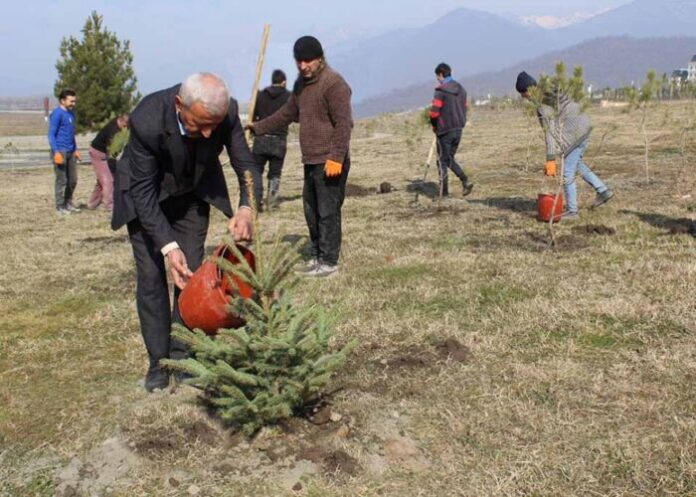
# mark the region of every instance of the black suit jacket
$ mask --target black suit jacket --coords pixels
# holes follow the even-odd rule
[[[112,218],[112,229],[117,229],[137,218],[145,230],[153,239],[158,250],[175,239],[171,227],[160,207],[160,203],[178,191],[189,157],[179,126],[175,106],[175,97],[178,93],[180,84],[171,88],[150,94],[143,99],[130,116],[130,138],[123,155],[117,164],[114,179],[114,202]],[[194,184],[194,191],[197,197],[220,210],[230,218],[233,214],[227,187],[219,157],[224,146],[227,150],[232,166],[239,180],[240,192],[240,205],[250,205],[243,175],[247,170],[252,173],[255,193],[259,195],[261,184],[260,169],[253,159],[244,136],[238,113],[238,104],[231,98],[228,116],[216,127],[209,138],[196,138],[196,162]]]

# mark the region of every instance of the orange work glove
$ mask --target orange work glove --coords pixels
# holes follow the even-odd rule
[[[336,177],[341,175],[342,169],[342,164],[329,159],[325,162],[324,171],[326,176],[331,178],[332,177]]]
[[[544,174],[547,176],[555,176],[556,174],[556,161],[554,160],[547,160],[547,161],[544,168]]]
[[[53,161],[55,165],[63,165],[64,161],[62,154],[59,152],[55,152],[53,157]]]
[[[79,151],[77,150],[76,149],[73,155],[77,158],[76,159],[79,161],[81,161],[81,155]]]

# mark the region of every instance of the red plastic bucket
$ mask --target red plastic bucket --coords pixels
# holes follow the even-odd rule
[[[542,193],[538,195],[537,205],[538,211],[538,221],[547,222],[551,219],[554,201],[556,195],[552,194]],[[558,199],[556,202],[554,218],[554,222],[560,221],[563,210],[563,198],[560,194]]]
[[[220,328],[237,328],[244,325],[244,321],[239,317],[229,312],[227,308],[231,296],[239,296],[243,298],[250,298],[253,293],[251,287],[233,275],[231,283],[224,275],[212,258],[223,257],[232,264],[239,264],[239,260],[223,245],[216,248],[211,257],[205,261],[195,272],[188,281],[178,300],[179,311],[184,324],[191,329],[198,328],[209,334],[215,334]],[[251,267],[255,268],[254,254],[244,246],[237,245],[238,249]]]

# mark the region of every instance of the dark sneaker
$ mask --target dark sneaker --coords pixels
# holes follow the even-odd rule
[[[159,368],[148,370],[145,379],[145,389],[149,392],[153,392],[154,390],[167,388],[169,384],[169,373]]]
[[[579,216],[578,212],[564,211],[561,215],[561,219],[564,220],[571,221],[579,219]]]
[[[181,371],[177,371],[173,374],[175,382],[179,385],[185,384],[185,381],[193,377],[192,375],[186,372]]]
[[[317,278],[321,278],[330,276],[338,271],[338,265],[331,265],[322,263],[318,263],[313,269],[303,274],[307,277]]]
[[[463,189],[463,193],[462,196],[467,196],[472,192],[474,185],[473,183],[463,183],[462,185]]]
[[[604,204],[611,199],[614,195],[613,190],[608,189],[603,192],[597,194],[595,200],[592,205],[592,210]]]
[[[312,258],[307,261],[301,264],[300,265],[295,271],[295,273],[300,274],[305,274],[315,269],[315,268],[319,263],[317,258]]]

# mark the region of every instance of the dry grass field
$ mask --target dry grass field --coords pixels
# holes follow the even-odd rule
[[[343,373],[335,379],[330,405],[316,415],[313,423],[301,418],[261,432],[252,440],[227,432],[195,403],[196,391],[186,386],[149,396],[139,384],[147,367],[134,304],[134,265],[125,232],[111,232],[107,213],[95,210],[57,219],[53,211],[51,169],[0,169],[0,495],[229,496],[649,496],[696,495],[696,240],[688,231],[695,216],[696,136],[680,132],[696,114],[696,104],[675,103],[657,106],[650,121],[652,184],[645,185],[638,117],[615,109],[591,109],[596,130],[586,159],[618,196],[596,212],[587,209],[594,196],[584,183],[580,189],[581,220],[559,224],[557,248],[548,250],[546,227],[534,220],[536,194],[551,188],[540,172],[544,158],[539,131],[516,109],[473,109],[458,157],[477,184],[471,197],[446,200],[440,207],[430,198],[436,171],[430,170],[425,186],[419,183],[431,136],[411,115],[384,116],[356,123],[350,193],[344,208],[344,246],[341,273],[324,281],[302,281],[296,296],[297,302],[322,305],[334,312],[337,344],[354,338],[360,343]],[[268,236],[281,229],[288,243],[306,235],[301,206],[301,172],[297,145],[291,146],[281,189],[286,198],[277,212],[261,215],[262,228]],[[86,200],[94,181],[90,168],[81,167],[77,199]],[[208,236],[209,251],[226,230],[222,215],[215,213]],[[385,180],[397,189],[385,195],[372,193]],[[533,163],[526,164],[529,139]],[[599,151],[600,137],[611,130]]]

